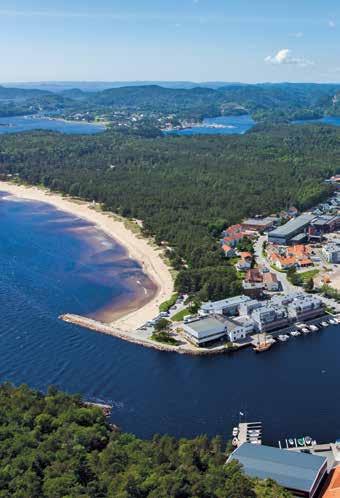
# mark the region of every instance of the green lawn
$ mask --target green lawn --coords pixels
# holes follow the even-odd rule
[[[190,308],[186,308],[181,311],[175,314],[171,319],[172,321],[176,322],[183,321],[184,316],[192,314],[189,309]]]
[[[314,270],[310,270],[305,272],[299,273],[296,274],[304,281],[311,279],[309,278],[314,278],[319,272],[319,270],[315,269]]]

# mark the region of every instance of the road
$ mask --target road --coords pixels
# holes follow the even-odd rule
[[[263,257],[262,252],[263,243],[267,240],[267,237],[262,235],[258,239],[255,243],[254,246],[256,259],[258,264],[266,265],[270,269],[272,273],[276,274],[277,278],[281,285],[281,290],[285,293],[289,293],[299,291],[302,289],[296,286],[295,286],[288,281],[285,273],[275,270],[271,267],[265,258]]]

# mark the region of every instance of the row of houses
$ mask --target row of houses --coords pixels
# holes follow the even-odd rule
[[[310,257],[313,250],[310,245],[297,244],[292,246],[284,247],[281,246],[279,247],[273,244],[268,244],[266,249],[268,261],[274,266],[281,270],[286,270],[292,267],[300,268],[304,268],[312,265],[313,263]]]
[[[203,304],[198,317],[182,326],[189,341],[198,346],[206,346],[218,340],[227,340],[234,342],[244,339],[251,333],[271,331],[285,327],[298,321],[309,320],[324,313],[324,306],[321,300],[316,296],[298,292],[283,296],[277,295],[268,301],[261,301],[242,295],[215,302],[210,302]]]
[[[257,235],[253,231],[244,229],[244,227],[240,224],[236,224],[229,227],[222,232],[222,238],[220,241],[220,245],[226,257],[230,258],[236,256],[236,247],[237,243],[246,237],[251,238],[249,239],[253,238]]]

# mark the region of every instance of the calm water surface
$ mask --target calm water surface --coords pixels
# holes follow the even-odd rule
[[[199,358],[159,352],[58,321],[58,314],[65,312],[91,314],[110,302],[118,306],[127,299],[134,299],[130,281],[142,278],[140,268],[128,258],[123,250],[92,227],[44,204],[19,201],[12,197],[0,200],[0,381],[9,380],[17,384],[24,382],[35,388],[45,389],[52,383],[71,393],[81,392],[86,399],[113,403],[112,420],[125,430],[147,438],[156,432],[192,436],[203,433],[229,435],[232,427],[237,422],[239,410],[246,412],[249,419],[263,421],[265,441],[272,443],[287,436],[311,435],[320,441],[332,441],[340,435],[340,370],[339,366],[340,327],[332,327],[306,337],[291,338],[287,343],[275,345],[269,352],[259,355],[247,350],[227,356]]]
[[[255,125],[255,121],[248,115],[243,115],[241,116],[223,116],[211,118],[207,118],[203,120],[202,126],[195,127],[181,130],[174,130],[168,133],[183,135],[204,134],[221,134],[225,135],[236,134],[243,134]],[[216,127],[210,125],[217,125]]]
[[[221,134],[225,135],[238,134],[243,134],[254,126],[257,123],[248,115],[243,115],[241,116],[224,116],[204,119],[202,126],[167,132],[167,134],[191,135],[198,134]],[[331,124],[336,126],[340,126],[340,117],[323,117],[325,118],[312,120],[299,120],[291,122],[294,124],[300,124],[312,122],[317,122],[327,124]],[[211,126],[213,124],[218,125],[217,127]]]
[[[13,116],[15,117],[0,118],[0,134],[6,134],[39,129],[55,131],[61,132],[67,134],[94,134],[103,132],[106,128],[104,126],[86,123],[74,123],[57,120],[27,116]]]

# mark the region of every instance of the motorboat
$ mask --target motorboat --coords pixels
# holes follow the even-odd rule
[[[237,438],[235,436],[232,440],[232,445],[236,447],[237,445],[238,447],[239,442]]]
[[[330,319],[329,322],[330,324],[335,325],[336,323],[337,322],[333,319]]]
[[[282,342],[284,342],[288,340],[289,336],[285,334],[280,334],[278,337],[278,339]]]
[[[313,441],[311,437],[309,436],[305,436],[304,441],[305,439],[305,443],[307,446],[311,446]]]
[[[306,327],[306,325],[302,323],[298,322],[296,324],[295,322],[295,326],[299,329],[303,329],[302,328]]]
[[[329,324],[325,321],[321,322],[321,324],[323,327],[327,327],[328,325]]]
[[[305,334],[309,334],[310,332],[310,330],[308,328],[304,327],[303,329],[302,327],[302,332]]]
[[[295,446],[295,442],[293,438],[288,438],[288,443],[290,447],[294,447]]]
[[[261,430],[248,430],[248,435],[251,436],[259,436],[261,434]]]
[[[301,446],[305,446],[305,439],[303,438],[298,438],[297,441],[298,446],[303,447]]]
[[[313,331],[318,331],[318,327],[315,325],[313,324],[309,326],[310,330]]]
[[[239,433],[239,429],[238,427],[234,427],[232,431],[232,435],[235,437],[237,437]]]
[[[295,330],[291,332],[290,335],[294,337],[300,336],[301,334],[301,332],[297,330]]]

